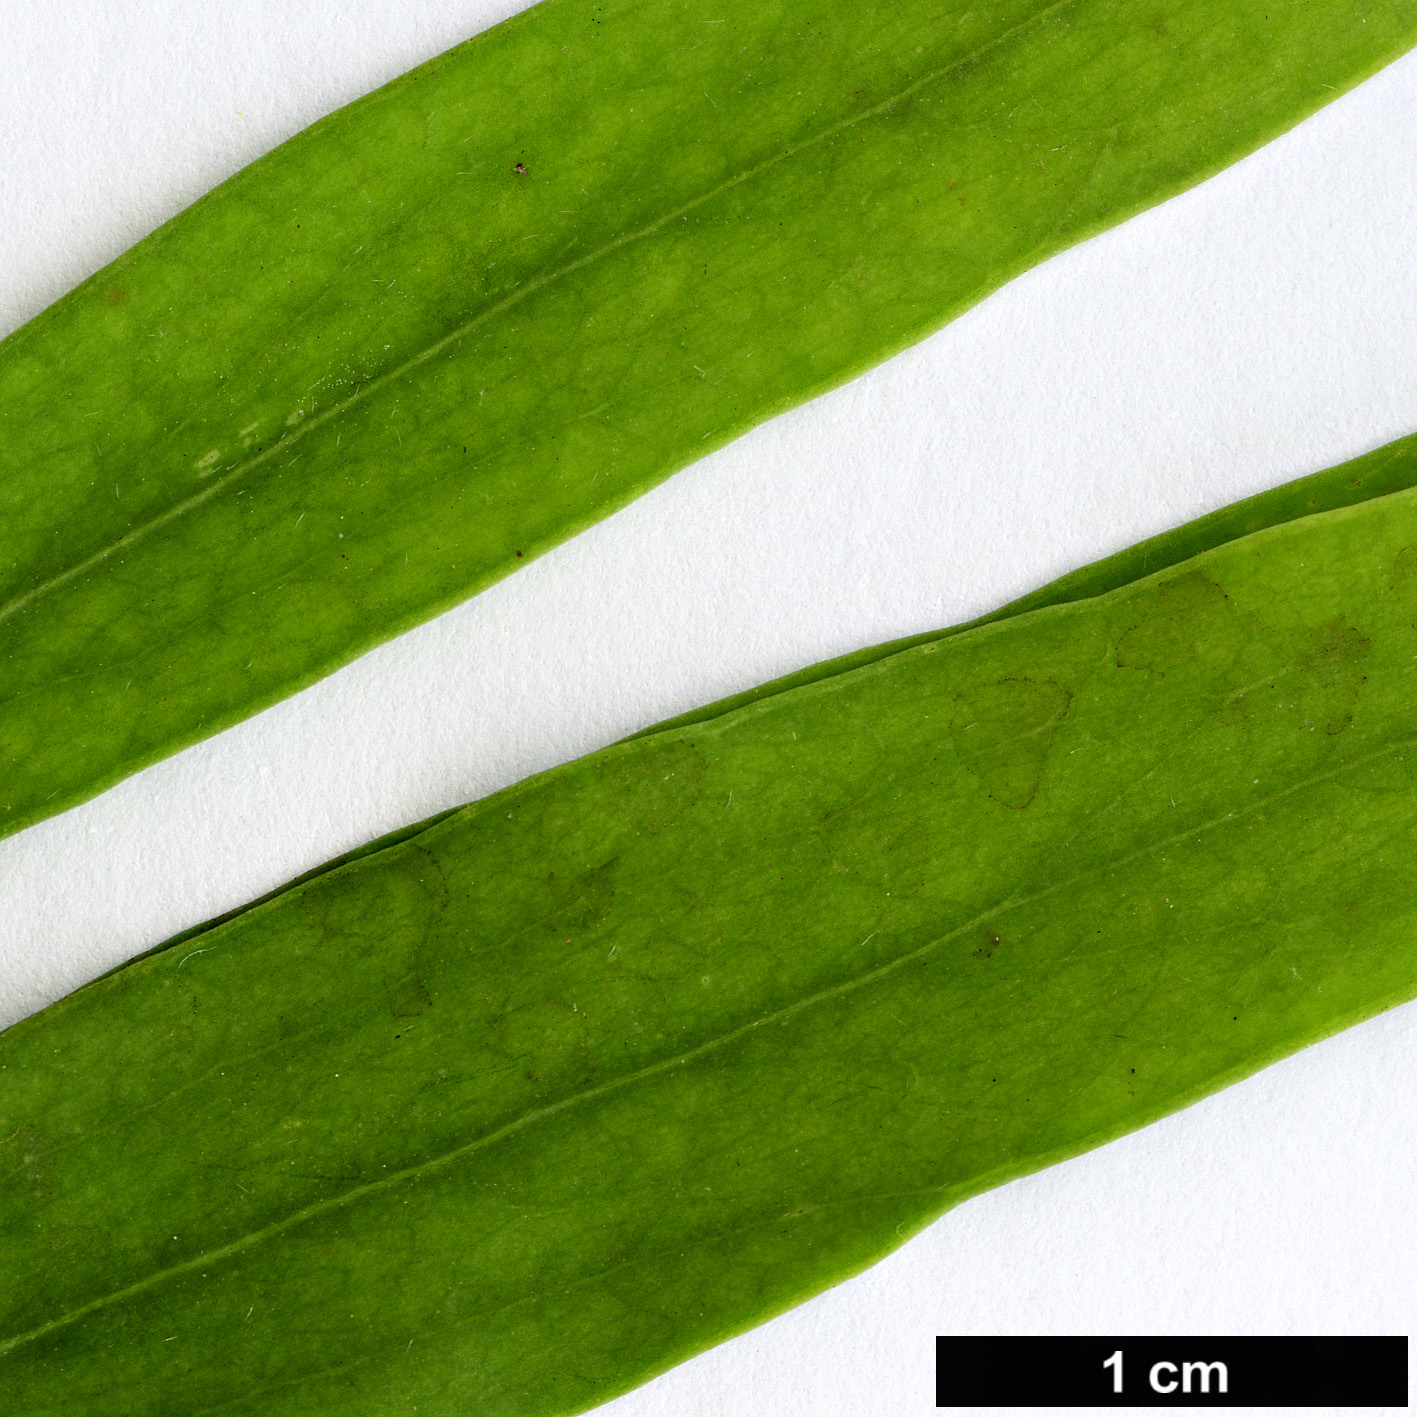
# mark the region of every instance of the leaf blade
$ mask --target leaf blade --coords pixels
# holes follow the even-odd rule
[[[1404,847],[1413,832],[1410,565],[1417,515],[1411,491],[1272,526],[1103,595],[1017,616],[762,700],[694,727],[625,743],[522,784],[272,899],[181,949],[150,957],[0,1036],[6,1129],[25,1133],[31,1171],[11,1170],[5,1255],[23,1286],[29,1248],[67,1239],[39,1287],[0,1286],[36,1323],[6,1325],[7,1384],[36,1412],[59,1390],[70,1412],[180,1396],[187,1409],[383,1411],[395,1391],[435,1410],[573,1411],[855,1270],[959,1199],[1140,1124],[1417,990]],[[1048,731],[1035,796],[992,790],[1001,744]],[[84,1234],[96,1175],[109,1187],[99,1249]],[[981,713],[1004,728],[983,753],[958,747]],[[181,1321],[170,1356],[146,1341]]]
[[[946,35],[939,14],[896,7],[853,17],[870,41],[834,21],[784,37],[775,15],[742,6],[711,43],[750,51],[713,62],[730,80],[706,116],[682,107],[705,58],[681,59],[673,41],[703,18],[688,8],[646,26],[635,4],[613,10],[614,46],[586,37],[583,6],[538,7],[320,124],[233,180],[4,344],[0,372],[12,426],[1,454],[8,617],[0,625],[7,698],[4,828],[12,831],[317,678],[362,649],[460,600],[759,419],[831,385],[938,325],[1036,259],[1200,177],[1354,81],[1410,41],[1411,11],[1389,5],[1361,27],[1275,9],[1280,73],[1255,32],[1232,44],[1219,71],[1206,7],[1195,8],[1189,39],[1140,29],[1104,61],[1137,76],[1116,110],[1136,131],[1097,138],[1101,84],[1076,85],[1085,7],[1017,6]],[[992,114],[1000,93],[1051,84],[1075,95],[1074,125],[1112,176],[1034,170],[1047,121]],[[1176,62],[1249,94],[1224,131],[1203,136],[1169,100],[1135,118],[1140,99],[1177,82]],[[926,168],[943,124],[970,196]],[[929,46],[938,79],[928,95],[914,69]],[[511,99],[551,73],[534,112]],[[930,231],[910,231],[914,193],[923,193]],[[768,336],[734,334],[748,304]],[[533,138],[543,145],[519,175],[512,161]],[[862,193],[860,215],[841,216],[846,190]],[[596,202],[572,212],[588,172]],[[375,170],[352,175],[351,147]],[[643,84],[651,52],[662,81]]]

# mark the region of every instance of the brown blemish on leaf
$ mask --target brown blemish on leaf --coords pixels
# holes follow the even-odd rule
[[[986,928],[982,933],[983,941],[981,945],[972,952],[974,957],[981,960],[990,958],[1001,942],[1001,937],[997,931]]]
[[[1268,720],[1281,722],[1287,717],[1296,727],[1306,730],[1320,729],[1332,736],[1342,732],[1352,720],[1358,694],[1367,677],[1356,667],[1371,651],[1371,641],[1338,616],[1317,627],[1285,634],[1255,621],[1247,643],[1244,672],[1236,675],[1242,682],[1223,696],[1215,710],[1223,721]]]
[[[560,879],[555,872],[548,875],[547,883],[554,902],[552,910],[542,921],[544,927],[554,934],[565,934],[585,930],[605,917],[615,893],[614,879],[619,860],[618,855],[598,867],[568,879]]]
[[[956,698],[949,731],[957,757],[964,769],[980,779],[991,800],[1018,811],[1028,806],[1036,795],[1056,728],[1067,714],[1072,695],[1054,682],[1010,678],[962,693]]]
[[[1417,630],[1417,546],[1409,546],[1402,549],[1395,559],[1390,590],[1398,599],[1403,608],[1412,627]]]
[[[1224,650],[1228,659],[1235,645],[1240,627],[1229,599],[1220,586],[1197,570],[1156,585],[1160,602],[1141,621],[1126,631],[1117,642],[1117,667],[1141,669],[1165,678],[1167,673],[1200,660],[1214,660],[1217,650]]]
[[[413,973],[394,980],[385,979],[384,984],[391,1014],[396,1018],[406,1018],[420,1016],[432,1003],[431,997],[421,980]]]
[[[1158,677],[1194,675],[1200,688],[1212,684],[1212,710],[1224,721],[1237,722],[1262,717],[1297,720],[1297,726],[1338,734],[1350,723],[1359,690],[1367,678],[1354,666],[1370,653],[1370,641],[1340,617],[1303,631],[1278,630],[1237,606],[1216,582],[1195,571],[1157,585],[1158,597],[1142,620],[1125,632],[1117,642],[1117,667],[1142,670]],[[1412,588],[1417,602],[1417,561],[1414,557]]]
[[[1351,722],[1359,691],[1367,676],[1357,671],[1356,665],[1371,653],[1371,641],[1339,616],[1300,636],[1301,644],[1309,656],[1303,664],[1304,680],[1301,687],[1305,717],[1332,735],[1342,732]]]

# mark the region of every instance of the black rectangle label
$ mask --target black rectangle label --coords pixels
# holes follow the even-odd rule
[[[1406,1407],[1408,1383],[1407,1337],[1146,1337],[937,1337],[936,1406],[1018,1406],[1069,1407],[1146,1406]]]

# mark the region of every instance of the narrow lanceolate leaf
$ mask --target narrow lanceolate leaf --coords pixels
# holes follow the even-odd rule
[[[1356,480],[1378,495],[1411,451],[1400,447],[1184,530],[1169,540],[1090,573],[1096,594],[1022,610],[614,746],[377,844],[120,969],[0,1036],[0,1392],[31,1417],[155,1417],[159,1414],[564,1414],[580,1410],[864,1267],[959,1200],[1137,1127],[1322,1036],[1417,993],[1417,914],[1409,874],[1417,828],[1417,489],[1352,500]]]
[[[1417,0],[1288,0],[1239,8],[1225,0],[1004,0],[989,6],[905,0],[873,5],[550,0],[325,120],[229,181],[0,346],[0,830],[14,830],[311,681],[373,644],[463,598],[770,414],[838,382],[932,330],[1032,263],[1212,173],[1355,83],[1417,40]]]

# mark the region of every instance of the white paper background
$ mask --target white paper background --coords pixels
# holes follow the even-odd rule
[[[1417,60],[1404,61],[1214,181],[1028,274],[935,337],[847,387],[763,427],[484,595],[240,727],[138,775],[93,803],[0,843],[0,1025],[12,1022],[135,952],[372,836],[599,746],[647,723],[831,654],[974,615],[1071,568],[1215,507],[1417,429]],[[867,1274],[608,1406],[613,1417],[776,1417],[931,1413],[935,1333],[1409,1333],[1417,1312],[1417,1012],[1409,1006],[1352,1031],[1137,1135],[966,1204]],[[232,0],[6,1],[0,35],[0,332],[11,330],[222,178],[319,116],[519,8],[512,0]]]

